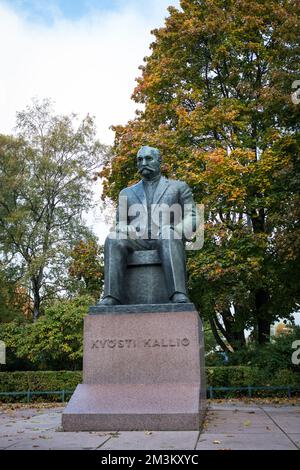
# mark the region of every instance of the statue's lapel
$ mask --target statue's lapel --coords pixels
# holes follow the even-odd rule
[[[169,184],[168,180],[164,177],[162,176],[159,181],[158,185],[155,191],[152,204],[158,204],[160,200],[167,188]],[[140,182],[135,185],[132,189],[134,192],[139,201],[144,207],[147,212],[147,206],[146,195],[144,190],[144,186],[142,180]]]
[[[146,207],[147,206],[146,201],[146,195],[144,189],[144,187],[142,181],[141,181],[138,183],[132,188],[135,194],[139,200],[142,204],[142,205]]]
[[[153,198],[153,204],[158,204],[160,200],[167,188],[169,184],[168,180],[164,177],[162,176],[159,181],[158,185],[155,191]]]

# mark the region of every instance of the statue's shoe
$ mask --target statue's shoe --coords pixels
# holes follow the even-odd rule
[[[189,301],[188,297],[183,293],[179,293],[177,292],[176,294],[175,292],[171,298],[171,302],[174,303],[188,303]]]
[[[105,297],[99,302],[99,305],[118,305],[121,303],[118,300],[113,297],[109,296]]]

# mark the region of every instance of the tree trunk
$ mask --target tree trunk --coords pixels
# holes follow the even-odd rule
[[[38,276],[33,276],[31,279],[32,288],[33,294],[33,321],[35,322],[38,318],[40,315],[40,308],[41,300],[40,291],[42,283],[43,274],[43,270],[41,267]]]
[[[228,341],[234,350],[237,350],[246,345],[246,343],[244,333],[244,329],[238,330],[237,330],[234,316],[229,309],[226,310],[224,310],[221,314],[223,321],[225,327],[226,335],[225,335]]]
[[[212,331],[217,343],[222,349],[225,352],[233,352],[227,346],[225,342],[222,339],[218,332],[215,322],[213,318],[209,318],[210,326],[211,324]]]
[[[255,295],[256,314],[257,320],[257,340],[259,344],[263,344],[267,343],[270,339],[270,327],[271,323],[268,317],[268,313],[267,308],[269,300],[269,293],[264,289],[259,289]]]
[[[33,312],[33,321],[35,321],[38,319],[40,312],[40,300],[39,289],[33,282],[33,303],[34,307]]]
[[[257,332],[258,342],[260,345],[269,342],[270,338],[270,328],[271,324],[270,321],[264,319],[260,319],[260,317],[257,322]]]

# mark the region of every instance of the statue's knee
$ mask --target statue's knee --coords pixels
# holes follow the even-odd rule
[[[117,233],[115,232],[111,232],[107,237],[105,241],[105,247],[124,248],[126,247],[126,243],[128,241],[124,239],[120,239]]]
[[[105,248],[109,246],[113,243],[115,239],[115,235],[114,232],[110,232],[110,234],[106,237],[104,245]]]

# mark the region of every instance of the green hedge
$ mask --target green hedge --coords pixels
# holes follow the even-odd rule
[[[276,372],[271,376],[261,369],[256,367],[244,366],[215,366],[215,367],[206,367],[207,386],[220,387],[224,386],[224,387],[255,386],[284,386],[288,385],[295,386],[300,385],[300,374],[287,369],[283,369]]]
[[[287,370],[281,370],[276,373],[270,378],[260,369],[247,366],[216,366],[216,367],[206,367],[207,386],[218,387],[245,387],[249,385],[254,386],[300,386],[300,374]],[[82,371],[21,371],[19,372],[0,372],[0,392],[20,392],[29,390],[34,391],[47,391],[74,390],[77,384],[82,382]],[[253,393],[254,396],[263,396],[274,395],[281,396],[286,395],[286,392],[274,391],[261,391]],[[217,392],[216,396],[238,396],[237,392]],[[6,398],[0,397],[1,401],[23,401],[19,398]],[[51,400],[59,400],[59,397],[52,397]],[[39,399],[46,400],[45,396]],[[243,391],[238,394],[243,396]],[[51,398],[47,396],[47,401]]]
[[[283,386],[300,387],[300,374],[288,369],[282,369],[277,371],[271,376],[264,370],[257,367],[243,366],[216,366],[214,367],[206,367],[207,387],[245,387],[249,386],[260,387],[279,387]],[[277,396],[278,397],[287,396],[286,390],[257,390],[252,392],[252,396],[257,397]],[[247,391],[230,391],[226,392],[222,391],[214,391],[214,397],[235,397],[247,395]]]
[[[35,391],[43,391],[70,390],[74,390],[77,384],[82,382],[82,371],[27,371],[21,372],[16,372],[0,372],[0,392],[18,392],[30,390]]]

